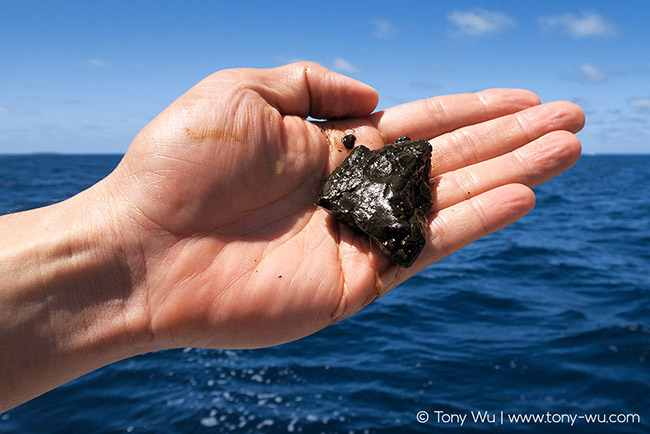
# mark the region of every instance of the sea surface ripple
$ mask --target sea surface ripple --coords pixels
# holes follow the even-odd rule
[[[178,349],[142,355],[100,369],[0,415],[0,432],[41,433],[135,432],[314,433],[493,432],[650,433],[650,156],[584,156],[572,170],[535,189],[538,204],[529,215],[506,229],[485,238],[430,267],[351,318],[304,339],[271,348],[241,351],[197,349]],[[119,163],[120,156],[33,156],[0,156],[0,215],[46,205],[72,196],[108,174]],[[588,424],[579,418],[573,427],[566,423],[472,423],[471,413],[508,414],[637,414],[641,422]],[[436,420],[442,413],[467,415],[465,424]],[[420,423],[415,419],[418,411],[428,411],[429,421]]]

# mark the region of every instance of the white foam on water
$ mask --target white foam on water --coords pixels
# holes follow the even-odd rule
[[[257,431],[265,426],[270,426],[274,425],[274,421],[270,419],[265,419],[256,426]]]
[[[200,420],[201,425],[208,427],[213,427],[217,425],[218,423],[217,419],[214,417],[207,417]]]
[[[298,421],[298,418],[293,418],[287,427],[287,432],[289,432],[291,433],[295,431],[295,425]]]

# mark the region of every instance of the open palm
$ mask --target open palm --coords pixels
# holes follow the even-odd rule
[[[531,209],[535,199],[530,187],[546,181],[576,163],[581,147],[574,135],[583,125],[582,111],[573,104],[562,102],[540,105],[536,95],[523,90],[497,90],[427,99],[372,113],[378,101],[374,89],[309,62],[268,70],[234,70],[218,72],[204,80],[167,108],[139,134],[116,171],[105,180],[118,204],[121,236],[137,240],[137,259],[131,260],[135,282],[134,299],[141,315],[145,317],[158,348],[189,346],[239,348],[272,345],[305,336],[355,312],[423,268],[480,237],[512,223]],[[332,217],[314,204],[323,179],[348,154],[340,140],[347,130],[353,130],[359,143],[375,149],[403,135],[430,140],[433,147],[432,168],[433,207],[425,250],[410,269],[394,268],[367,239],[339,226]],[[317,123],[307,117],[331,120]]]

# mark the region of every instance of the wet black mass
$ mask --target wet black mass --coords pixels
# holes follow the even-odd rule
[[[321,187],[317,203],[344,224],[356,231],[366,234],[380,245],[393,264],[408,267],[412,265],[424,247],[426,241],[427,225],[427,217],[432,207],[431,190],[429,183],[430,163],[432,148],[426,140],[411,141],[408,137],[402,137],[394,143],[373,151],[362,145],[355,147],[346,158],[330,175]]]

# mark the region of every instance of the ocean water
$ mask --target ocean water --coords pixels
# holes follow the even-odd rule
[[[0,432],[35,433],[171,432],[188,433],[330,433],[487,432],[650,433],[650,156],[584,156],[573,169],[536,189],[537,207],[521,221],[468,247],[425,270],[355,316],[307,338],[292,343],[260,350],[234,351],[183,349],[147,354],[107,366],[0,415]],[[120,156],[34,156],[0,156],[0,214],[58,202],[93,184],[116,167]],[[417,413],[427,411],[428,421],[419,423]],[[511,417],[542,417],[536,422]]]

